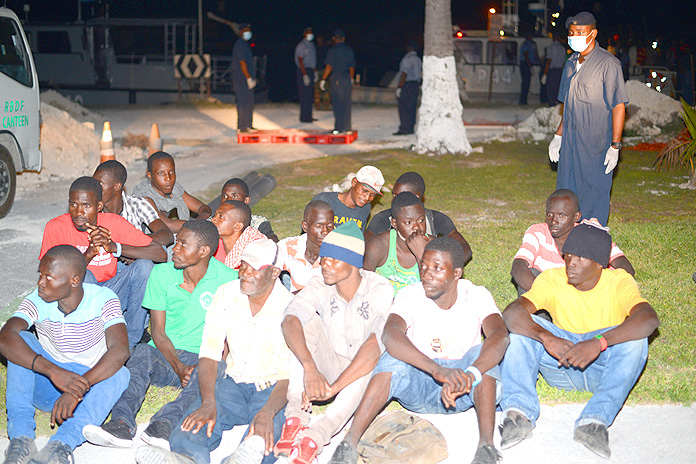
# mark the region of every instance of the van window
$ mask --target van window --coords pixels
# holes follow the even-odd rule
[[[517,64],[517,42],[495,42],[495,51],[494,64],[499,64],[512,65]],[[490,64],[493,56],[493,51],[494,43],[490,41],[487,45],[487,63]]]
[[[29,87],[33,85],[32,81],[31,64],[19,29],[16,23],[10,18],[0,18],[0,72]]]
[[[36,48],[38,53],[70,54],[71,50],[69,38],[67,31],[37,31],[37,41],[38,43]]]
[[[482,64],[482,42],[478,40],[473,41],[455,40],[455,55],[460,54],[463,62],[467,64]]]

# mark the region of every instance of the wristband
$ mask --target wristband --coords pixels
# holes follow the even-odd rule
[[[472,387],[474,387],[478,385],[482,380],[482,375],[478,368],[476,368],[476,367],[472,365],[465,369],[465,372],[467,372],[471,373],[474,377],[474,382],[472,383]]]
[[[601,335],[596,335],[595,338],[599,339],[601,343],[601,351],[605,351],[607,349],[608,345],[608,343],[605,338]]]
[[[116,258],[118,258],[121,256],[122,252],[122,247],[121,243],[115,242],[117,249],[117,251],[111,254]]]
[[[38,357],[40,357],[40,354],[36,354],[36,355],[33,359],[31,366],[31,371],[34,372],[35,372],[34,368],[35,366],[35,362]]]

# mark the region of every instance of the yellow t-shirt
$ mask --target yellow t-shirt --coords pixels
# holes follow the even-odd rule
[[[581,291],[568,284],[565,267],[543,271],[535,280],[531,289],[523,295],[534,304],[537,309],[546,309],[550,314],[555,325],[564,330],[574,333],[586,333],[621,324],[635,305],[646,301],[641,295],[634,279],[624,269],[603,269],[602,274],[596,286],[589,291]]]

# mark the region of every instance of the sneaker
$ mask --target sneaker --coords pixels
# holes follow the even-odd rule
[[[29,464],[75,464],[75,462],[71,447],[59,441],[49,441],[47,445],[29,461]]]
[[[84,426],[82,431],[84,436],[87,441],[93,444],[103,446],[121,448],[129,448],[133,446],[133,441],[132,439],[134,435],[129,426],[123,420],[111,420],[100,427],[93,425],[88,425]]]
[[[356,448],[351,444],[344,440],[339,443],[332,457],[329,462],[329,464],[356,464],[358,460],[359,455]]]
[[[603,424],[594,422],[574,428],[574,440],[584,445],[594,453],[608,460],[612,454],[608,444],[608,432],[607,427]]]
[[[274,448],[274,452],[276,456],[289,456],[293,450],[297,436],[300,432],[306,429],[306,427],[302,426],[300,418],[296,417],[291,417],[286,419],[282,429],[281,435]]]
[[[146,443],[150,445],[157,446],[162,448],[169,449],[169,436],[171,432],[171,427],[167,422],[161,421],[154,421],[156,422],[151,422],[141,435],[141,439]]]
[[[24,436],[11,439],[4,454],[5,456],[4,464],[25,464],[36,455],[38,451],[34,439]]]
[[[485,444],[478,447],[472,464],[497,464],[501,459],[502,461],[502,456],[494,446],[490,444]]]
[[[266,447],[265,446],[265,440],[260,435],[254,435],[244,440],[243,440],[234,453],[222,461],[222,464],[260,464],[263,460]]]
[[[151,446],[141,446],[136,448],[135,453],[135,462],[138,464],[195,464],[194,460],[188,457],[159,447]]]
[[[533,427],[530,421],[520,413],[514,412],[510,412],[504,420],[502,424],[499,428],[501,435],[501,449],[507,449],[517,444],[523,440],[532,436]]]
[[[308,437],[302,437],[298,444],[294,449],[289,459],[289,464],[313,464],[318,454],[318,447],[315,441]]]

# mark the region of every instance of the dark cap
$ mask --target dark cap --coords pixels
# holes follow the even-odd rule
[[[341,38],[345,38],[345,33],[342,29],[338,28],[336,29],[335,29],[333,33],[333,37]]]
[[[606,228],[591,223],[588,221],[584,220],[581,224],[575,226],[568,236],[563,247],[562,252],[590,259],[606,268],[609,263],[612,244],[612,239]]]
[[[576,15],[569,17],[566,21],[565,26],[567,30],[571,25],[586,26],[590,26],[595,25],[596,21],[595,17],[591,13],[587,12],[581,12]]]
[[[251,25],[250,24],[245,22],[246,23],[240,23],[238,26],[240,31],[244,29],[251,29]]]

